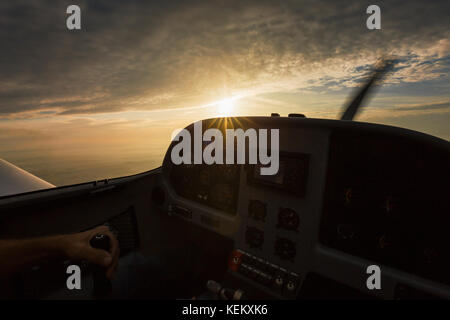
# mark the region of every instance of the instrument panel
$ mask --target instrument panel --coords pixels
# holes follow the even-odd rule
[[[296,292],[300,283],[300,274],[305,273],[310,248],[312,244],[312,236],[315,230],[309,226],[319,223],[315,220],[321,209],[313,204],[321,197],[321,189],[326,170],[327,132],[294,127],[280,130],[279,172],[272,176],[264,176],[260,174],[260,165],[245,164],[235,165],[173,165],[167,155],[163,170],[166,184],[170,197],[168,210],[173,214],[233,239],[235,248],[249,256],[246,275],[239,269],[238,273],[248,278],[248,273],[259,270],[261,274],[266,274],[249,263],[258,259],[268,262],[277,272],[273,275],[266,275],[265,281],[277,281],[279,288],[264,286],[270,294],[282,296],[285,291],[291,296]],[[225,204],[212,195],[218,184],[226,184],[225,188],[218,193],[223,199],[229,199]],[[292,136],[301,137],[296,144],[292,144]],[[287,281],[287,277],[291,277],[292,272],[296,281]],[[203,123],[203,127],[211,127],[210,123]],[[290,291],[282,289],[289,284]],[[239,123],[245,127],[244,120]],[[258,282],[255,277],[252,282]]]
[[[448,207],[448,146],[432,137],[423,137],[402,129],[360,123],[312,119],[262,118],[239,119],[243,129],[248,124],[269,128],[280,128],[280,169],[275,176],[260,176],[258,165],[186,165],[176,166],[168,164],[163,167],[171,205],[189,212],[179,216],[232,239],[235,250],[230,254],[229,267],[231,275],[277,298],[294,298],[298,296],[304,279],[314,279],[323,283],[338,284],[369,296],[393,297],[405,287],[429,293],[429,284],[416,281],[408,275],[413,274],[443,284],[450,284],[445,272],[448,268],[449,254],[450,241],[444,229],[450,221],[443,212],[449,212]],[[388,291],[368,292],[364,276],[367,266],[377,263],[384,268]]]

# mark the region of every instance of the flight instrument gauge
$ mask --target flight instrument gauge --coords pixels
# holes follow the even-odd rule
[[[300,221],[299,216],[295,211],[289,208],[281,208],[278,214],[278,222],[277,227],[280,228],[292,231],[297,231],[299,226]]]

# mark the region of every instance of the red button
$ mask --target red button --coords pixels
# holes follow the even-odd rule
[[[238,269],[242,261],[242,258],[243,252],[239,250],[233,250],[230,256],[229,263],[228,265],[230,270],[235,271],[235,273]]]

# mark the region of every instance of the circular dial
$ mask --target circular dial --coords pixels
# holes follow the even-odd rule
[[[296,231],[298,229],[300,220],[298,214],[293,210],[288,208],[284,208],[279,211],[278,216],[278,227],[283,229]]]
[[[245,239],[247,244],[251,247],[254,248],[261,248],[264,241],[264,235],[263,231],[253,227],[247,227],[245,235]]]
[[[278,238],[275,243],[275,254],[284,260],[289,260],[293,261],[296,254],[296,244],[292,241],[288,239],[284,238]]]

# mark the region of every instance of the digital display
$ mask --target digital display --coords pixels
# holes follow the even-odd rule
[[[177,194],[183,197],[209,206],[226,212],[232,214],[236,213],[237,202],[239,189],[239,183],[240,165],[208,165],[204,164],[196,165],[189,165],[181,164],[173,167],[170,178]]]
[[[284,177],[284,169],[285,165],[282,161],[279,166],[279,169],[276,175],[262,175],[260,174],[261,170],[264,166],[260,164],[255,165],[253,168],[253,177],[260,180],[270,184],[281,185],[283,185]]]
[[[306,191],[306,186],[309,162],[309,154],[293,153],[280,153],[279,170],[275,175],[261,175],[261,168],[265,166],[259,164],[255,165],[252,165],[247,178],[250,185],[259,185],[271,187],[282,190],[300,197],[303,197]]]

